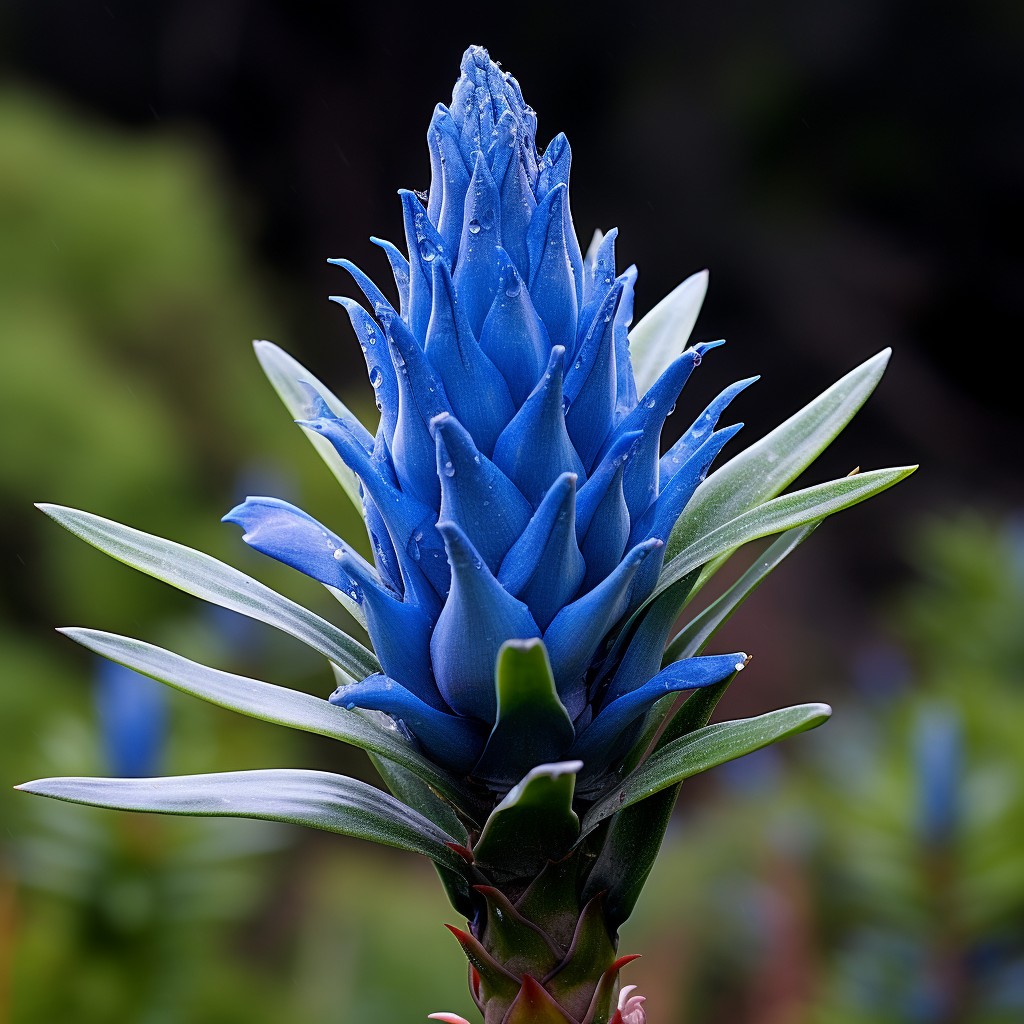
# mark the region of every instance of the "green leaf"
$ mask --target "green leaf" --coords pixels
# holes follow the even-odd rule
[[[557,859],[570,848],[579,834],[579,820],[572,808],[576,774],[583,768],[580,760],[537,766],[506,795],[489,816],[473,852],[477,862],[503,869],[522,877],[532,875],[548,860]]]
[[[354,711],[348,711],[307,693],[214,669],[142,641],[92,629],[68,628],[60,631],[93,652],[159,681],[216,705],[251,717],[339,740],[399,763],[454,802],[461,799],[461,792],[453,779],[420,754],[393,726],[389,729]]]
[[[424,781],[406,767],[370,752],[371,762],[394,796],[401,802],[422,814],[464,847],[469,840],[466,827],[455,813],[451,805]],[[468,919],[475,913],[475,904],[465,875],[435,864],[440,881],[453,908]],[[356,709],[351,712],[371,722],[377,718],[387,720],[387,716],[379,712]]]
[[[15,787],[23,791],[71,802],[113,809],[195,816],[245,817],[293,823],[354,837],[424,855],[443,867],[462,871],[465,862],[445,844],[454,841],[431,822],[389,795],[365,783],[347,777],[319,771],[292,769],[272,769],[149,779],[119,779],[74,777],[42,779]]]
[[[749,542],[787,530],[819,522],[826,517],[874,496],[904,479],[916,470],[916,465],[860,473],[799,490],[768,501],[703,534],[676,554],[664,567],[654,590],[645,602],[645,606],[693,570]]]
[[[765,550],[748,570],[714,602],[692,620],[673,639],[666,649],[663,666],[699,654],[710,638],[781,562],[805,540],[819,526],[820,522],[814,522],[787,531]]]
[[[380,671],[379,662],[370,650],[329,622],[236,569],[208,555],[172,541],[156,537],[89,513],[57,505],[39,504],[40,509],[71,532],[119,561],[167,583],[191,595],[271,625],[295,637],[360,679]]]
[[[598,855],[584,890],[583,899],[602,891],[606,891],[606,914],[610,927],[617,927],[629,918],[658,855],[682,782],[670,786],[614,815],[600,845]],[[699,689],[691,694],[659,739],[655,751],[673,740],[706,727],[718,703],[737,673],[718,685]],[[657,731],[645,731],[644,739],[634,747],[637,762],[643,757]],[[663,699],[665,706],[657,717],[657,728],[670,711],[678,694]]]
[[[885,369],[892,350],[886,349],[856,368],[762,439],[741,452],[707,477],[694,494],[668,540],[666,555],[668,561],[702,537],[746,511],[779,494],[803,472],[843,430],[873,391]]]
[[[333,413],[342,418],[354,416],[344,403],[339,399],[314,375],[274,343],[267,341],[256,341],[253,348],[265,374],[294,420],[307,418],[310,397],[300,384],[309,383],[319,392]],[[362,509],[359,480],[356,475],[344,462],[327,438],[312,429],[301,428],[358,510]]]
[[[497,721],[473,775],[486,780],[511,783],[516,777],[507,778],[507,766],[550,763],[565,753],[575,737],[573,725],[557,693],[545,646],[539,639],[507,641],[499,650],[496,665]]]
[[[830,717],[831,709],[825,704],[808,704],[783,709],[753,718],[714,724],[688,734],[669,744],[646,760],[607,795],[594,804],[584,819],[582,835],[586,835],[606,818],[692,776],[762,748],[780,740],[820,725]]]
[[[688,277],[646,314],[629,333],[630,357],[638,394],[642,396],[685,348],[698,316],[707,290],[709,273],[705,270]]]

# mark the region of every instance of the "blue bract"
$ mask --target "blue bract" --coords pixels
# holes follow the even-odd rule
[[[586,773],[601,772],[630,747],[651,704],[666,693],[719,683],[744,664],[743,654],[688,658],[659,672],[661,655],[609,658],[608,637],[653,591],[663,564],[666,540],[698,485],[738,426],[715,430],[718,417],[747,381],[723,391],[663,459],[659,450],[662,427],[688,378],[715,342],[684,350],[640,396],[628,347],[636,269],[615,273],[615,231],[599,236],[583,257],[569,209],[570,148],[561,133],[538,154],[535,117],[515,81],[476,46],[466,51],[451,107],[437,105],[428,133],[432,178],[428,198],[402,191],[407,256],[381,241],[393,271],[398,300],[392,303],[357,267],[342,259],[365,299],[340,298],[361,345],[382,418],[374,436],[349,415],[337,415],[313,386],[305,426],[326,438],[357,477],[373,551],[372,566],[331,531],[285,501],[253,496],[224,518],[243,527],[247,543],[336,589],[361,608],[383,672],[340,687],[330,699],[338,705],[383,711],[402,723],[435,762],[501,788],[519,780],[539,761],[580,757]],[[496,661],[504,643],[538,641],[544,645],[539,693],[526,717],[496,678]],[[510,742],[510,728],[545,740]]]

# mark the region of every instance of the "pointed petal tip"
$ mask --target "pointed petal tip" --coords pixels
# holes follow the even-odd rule
[[[443,1022],[443,1024],[471,1024],[466,1019],[456,1014],[447,1012],[438,1012],[429,1014],[427,1019],[437,1021]]]

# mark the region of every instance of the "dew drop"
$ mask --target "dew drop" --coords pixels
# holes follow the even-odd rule
[[[507,297],[512,298],[516,297],[522,292],[522,282],[519,276],[513,271],[512,279],[504,291]]]
[[[340,548],[338,548],[333,551],[333,559],[340,561],[343,557],[343,550]]]
[[[699,350],[695,350],[693,360],[693,366],[695,367],[699,366],[701,362],[703,357]]]
[[[468,224],[468,230],[470,234],[475,235],[479,234],[481,230],[481,226],[480,221],[476,218],[472,218]]]
[[[369,379],[371,384],[374,388],[378,388],[381,384],[383,380],[383,374],[379,366],[374,366],[370,372]]]
[[[453,464],[451,460],[445,462],[443,469],[445,476],[450,478],[455,475],[455,469]]]
[[[649,398],[645,403],[645,407],[649,410],[653,410],[657,404],[655,398]]]

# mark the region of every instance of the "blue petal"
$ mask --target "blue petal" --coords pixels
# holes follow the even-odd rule
[[[653,539],[632,549],[612,574],[590,592],[561,609],[543,635],[562,701],[571,717],[575,719],[583,709],[586,697],[582,676],[608,631],[622,615],[627,607],[634,577],[643,562],[652,552],[664,548],[661,541]]]
[[[400,302],[399,310],[402,316],[407,319],[410,295],[410,263],[392,242],[372,236],[370,241],[384,250],[390,264]]]
[[[444,538],[451,567],[451,590],[438,619],[431,643],[431,655],[438,688],[449,705],[460,714],[474,717],[493,725],[496,712],[494,673],[498,651],[506,640],[536,638],[541,634],[525,605],[511,596],[492,575],[483,560],[461,530],[454,523],[442,522],[437,527]]]
[[[478,154],[465,205],[465,217],[454,274],[455,287],[473,332],[477,336],[497,293],[502,269],[500,227],[500,203],[497,188],[482,154]]]
[[[381,308],[392,309],[392,305],[372,280],[348,259],[328,259],[327,262],[345,269],[352,277],[363,293],[375,315]]]
[[[450,110],[442,104],[437,104],[428,131],[428,145],[430,154],[432,179],[428,202],[428,213],[431,223],[437,228],[453,259],[456,254],[462,227],[465,198],[470,179],[469,168],[460,146],[460,132]]]
[[[633,447],[643,435],[639,430],[618,435],[614,443],[603,456],[578,494],[576,519],[578,536],[585,537],[589,531],[599,508],[604,503],[606,494],[613,486],[615,478],[625,463]]]
[[[573,227],[569,203],[569,185],[571,162],[571,149],[564,133],[560,133],[549,142],[541,161],[537,194],[540,198],[559,185],[564,185],[566,189],[566,238],[568,254],[576,287],[578,308],[582,306],[584,272],[583,259],[578,240]]]
[[[712,463],[729,440],[742,428],[743,424],[736,424],[712,433],[670,480],[647,511],[633,526],[630,535],[630,543],[637,543],[652,536],[665,540],[682,513],[691,496],[706,475]]]
[[[613,327],[616,375],[616,384],[615,423],[621,422],[638,405],[638,397],[629,348],[629,329],[633,316],[634,295],[632,283],[616,311]],[[636,279],[636,268],[632,267],[625,273],[632,274],[632,281]]]
[[[434,443],[429,430],[430,419],[443,412],[451,412],[441,380],[409,329],[395,313],[381,313],[380,320],[390,343],[391,356],[395,369],[399,395],[399,404],[392,446],[392,453],[397,478],[403,492],[412,495],[431,507],[436,507],[440,497],[440,486],[436,475]]]
[[[628,275],[619,278],[592,322],[565,379],[565,396],[568,403],[566,422],[570,437],[586,468],[591,469],[609,432],[616,403],[616,374],[613,326],[616,311],[626,292],[632,292],[632,281]]]
[[[580,322],[590,323],[616,280],[615,244],[619,230],[613,227],[601,240],[592,262],[584,270],[583,305],[580,315]]]
[[[427,332],[425,353],[440,378],[454,414],[472,435],[479,449],[489,456],[499,435],[513,417],[515,410],[504,377],[481,349],[473,333],[464,307],[458,299],[446,266],[438,260],[433,267],[434,305]]]
[[[361,591],[368,632],[375,652],[385,673],[398,681],[419,698],[435,708],[447,711],[447,706],[440,696],[432,675],[430,657],[430,640],[436,615],[440,608],[439,602],[432,608],[426,609],[412,599],[405,601],[382,586],[367,580]],[[350,550],[341,553],[340,564],[342,569],[354,574],[355,556]]]
[[[721,392],[661,459],[659,465],[660,488],[663,490],[668,482],[703,442],[716,425],[722,413],[735,397],[747,387],[760,378],[756,376],[735,383]]]
[[[288,565],[328,586],[346,591],[353,600],[362,603],[364,584],[371,581],[380,584],[372,567],[355,554],[350,572],[338,560],[341,554],[349,549],[343,540],[312,517],[289,503],[274,497],[250,497],[222,517],[222,522],[234,523],[244,529],[243,541],[254,549]]]
[[[682,513],[691,496],[705,476],[711,464],[724,446],[741,428],[741,423],[717,432],[708,439],[673,478],[644,515],[636,523],[631,530],[630,543],[636,543],[653,536],[665,541]],[[660,557],[650,560],[637,574],[631,598],[630,611],[638,607],[654,589],[661,571],[664,555],[663,551]]]
[[[407,690],[399,683],[379,673],[359,682],[338,688],[330,697],[330,703],[350,709],[355,707],[384,712],[406,724],[431,758],[446,767],[462,772],[468,771],[479,755],[485,740],[484,734],[467,719],[432,708]]]
[[[589,765],[614,747],[621,734],[657,700],[669,693],[718,684],[742,668],[746,660],[745,653],[689,658],[670,665],[653,678],[633,691],[618,698],[602,709],[572,747],[569,756],[584,760]]]
[[[499,137],[506,136],[510,141],[501,144],[492,167],[492,172],[499,189],[502,215],[501,235],[504,247],[523,277],[527,276],[530,265],[528,233],[537,205],[527,167],[533,151],[532,137],[524,142],[522,124],[517,124],[512,114],[507,112],[499,121]]]
[[[555,346],[552,350],[546,372],[519,411],[502,433],[495,446],[493,460],[510,478],[535,507],[539,505],[552,483],[564,472],[574,472],[581,480],[586,478],[585,469],[566,431],[562,387],[562,373],[565,350],[563,346]]]
[[[527,234],[527,245],[529,256],[529,289],[534,305],[545,324],[552,343],[564,345],[571,354],[575,352],[578,309],[577,288],[568,246],[571,227],[568,223],[566,188],[560,184],[542,199],[533,214]],[[508,249],[508,236],[503,234]]]
[[[606,451],[614,444],[616,437],[623,433],[638,430],[643,431],[643,437],[634,450],[625,469],[623,487],[627,506],[634,521],[644,514],[658,493],[658,468],[660,448],[660,435],[666,418],[675,406],[678,397],[694,368],[700,364],[704,351],[716,345],[702,343],[682,353],[661,375],[630,414],[624,418],[612,433],[605,445]]]
[[[577,592],[583,579],[585,567],[576,539],[575,516],[576,476],[567,472],[555,481],[519,539],[507,554],[498,573],[498,580],[511,594],[525,603],[541,629],[545,629],[557,613]]]
[[[498,255],[502,263],[497,292],[480,334],[480,346],[502,373],[508,385],[511,396],[517,407],[521,405],[536,385],[550,356],[551,346],[546,328],[536,311],[519,273],[511,259],[504,250],[499,250]]]
[[[498,467],[478,451],[471,436],[454,417],[443,414],[432,421],[437,449],[437,460],[441,489],[440,518],[454,522],[462,529],[492,570],[497,571],[502,559],[530,521],[532,507],[518,489]]]
[[[330,441],[346,464],[356,473],[385,526],[398,560],[404,589],[411,596],[415,594],[422,604],[428,604],[429,596],[423,592],[421,581],[424,576],[438,595],[446,594],[449,584],[449,574],[442,541],[434,526],[436,512],[413,497],[398,490],[386,465],[361,449],[343,423],[335,417],[322,416],[301,424],[322,434]]]
[[[451,249],[431,223],[426,212],[416,194],[407,190],[399,190],[403,206],[404,222],[410,261],[410,293],[408,325],[416,339],[421,343],[425,337],[432,304],[432,274],[431,265],[436,259],[444,260],[450,267],[453,256]]]
[[[676,596],[681,584],[676,584],[657,599],[645,610],[623,651],[602,699],[603,704],[608,704],[652,678],[660,669],[669,635],[679,615],[679,601]]]
[[[399,402],[398,384],[395,369],[386,343],[377,344],[381,337],[380,327],[356,301],[345,297],[331,296],[331,300],[342,306],[348,314],[351,325],[357,336],[367,367],[370,382],[374,389],[377,408],[381,413],[381,427],[388,444],[392,443],[398,414]]]

